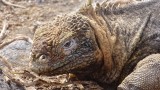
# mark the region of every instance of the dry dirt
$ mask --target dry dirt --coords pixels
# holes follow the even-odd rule
[[[77,80],[73,81],[68,79],[68,75],[64,75],[49,77],[40,77],[33,74],[28,71],[24,70],[21,74],[19,69],[25,69],[27,66],[29,61],[28,57],[30,52],[31,44],[28,40],[29,39],[28,38],[32,39],[35,31],[39,26],[46,23],[47,22],[51,22],[54,18],[57,15],[67,13],[74,12],[79,9],[78,8],[84,4],[84,0],[0,0],[0,31],[1,29],[0,38],[0,58],[3,62],[3,65],[0,61],[1,66],[0,75],[0,90],[101,90],[103,89],[94,82],[90,81],[79,81]],[[3,46],[3,43],[13,39],[20,36],[26,36],[27,40],[25,39],[20,40],[16,40],[7,44]],[[17,70],[19,74],[12,72],[13,68]],[[11,68],[10,65],[6,64],[7,62],[11,62],[8,64],[13,64]],[[5,27],[4,23],[8,24],[5,29],[4,27]],[[5,63],[4,64],[4,58],[6,59]],[[6,68],[6,65],[8,65],[9,68]],[[5,33],[3,33],[3,30],[5,30]],[[95,0],[98,1],[103,1],[101,0]]]

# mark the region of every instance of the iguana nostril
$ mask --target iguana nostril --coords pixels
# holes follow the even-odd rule
[[[46,59],[46,55],[42,55],[38,58],[40,59],[43,60],[41,59]]]
[[[42,55],[39,57],[39,61],[46,61],[47,56],[46,55]]]

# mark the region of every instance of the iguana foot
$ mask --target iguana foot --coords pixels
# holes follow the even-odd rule
[[[118,90],[160,90],[160,54],[153,54],[145,58],[137,64],[136,68],[135,69],[131,74],[126,77],[118,87]]]

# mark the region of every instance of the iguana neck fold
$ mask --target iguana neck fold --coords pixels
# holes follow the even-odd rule
[[[112,82],[119,76],[124,64],[123,60],[121,59],[126,59],[126,53],[119,53],[122,52],[126,52],[124,51],[126,47],[121,44],[121,42],[116,35],[117,33],[110,32],[109,27],[110,27],[108,23],[104,20],[104,13],[101,13],[101,8],[99,4],[98,3],[96,9],[93,8],[92,5],[90,5],[80,9],[79,13],[89,18],[90,23],[92,28],[93,28],[97,42],[99,45],[100,50],[101,50],[103,55],[103,59],[104,65],[102,65],[101,70],[97,71],[96,71],[90,76],[92,77],[100,82],[110,83]]]

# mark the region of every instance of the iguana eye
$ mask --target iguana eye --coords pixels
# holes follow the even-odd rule
[[[72,41],[67,41],[64,45],[63,47],[66,48],[72,47],[71,46]]]
[[[76,44],[76,43],[74,39],[69,39],[71,40],[66,41],[63,46],[64,49],[69,49],[73,48]]]

